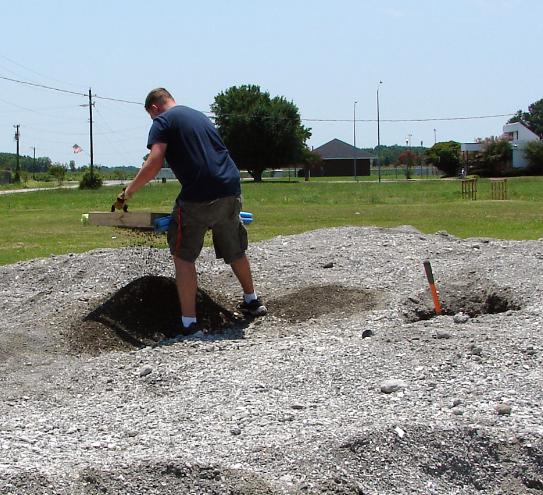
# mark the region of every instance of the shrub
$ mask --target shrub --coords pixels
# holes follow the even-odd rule
[[[66,173],[66,167],[60,164],[55,164],[49,167],[49,174],[57,179],[59,186],[63,183]]]
[[[99,189],[102,185],[102,180],[95,172],[92,176],[90,172],[86,172],[83,176],[79,184],[79,189]]]
[[[528,161],[528,165],[527,169],[530,174],[537,175],[543,175],[543,141],[530,141],[526,146],[524,152],[525,156]]]

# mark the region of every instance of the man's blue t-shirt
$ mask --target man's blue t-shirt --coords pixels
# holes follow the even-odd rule
[[[200,112],[185,106],[176,106],[166,111],[154,119],[149,134],[147,146],[150,150],[152,145],[158,143],[167,143],[165,159],[182,185],[182,190],[177,200],[197,202],[209,201],[227,196],[239,196],[241,192],[239,171],[217,131],[215,127],[207,117]]]

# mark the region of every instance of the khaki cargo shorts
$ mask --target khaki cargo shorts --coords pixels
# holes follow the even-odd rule
[[[214,248],[217,258],[224,259],[225,263],[230,264],[245,254],[248,245],[247,232],[240,218],[241,201],[239,197],[232,196],[218,199],[208,202],[182,202],[174,207],[167,235],[171,254],[185,261],[194,262],[198,257],[202,249],[206,232],[211,228]]]

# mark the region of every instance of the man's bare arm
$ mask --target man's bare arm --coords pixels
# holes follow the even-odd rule
[[[146,184],[156,176],[162,167],[164,162],[167,145],[166,143],[154,143],[151,148],[150,153],[142,167],[139,171],[134,179],[127,185],[125,192],[125,197],[127,200]]]

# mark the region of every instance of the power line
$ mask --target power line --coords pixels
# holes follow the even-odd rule
[[[75,95],[82,96],[87,96],[87,94],[68,90],[54,87],[36,83],[29,82],[3,76],[0,76],[0,79],[6,80],[8,81],[30,86],[37,87],[54,91]]]
[[[514,113],[509,113],[507,114],[502,114],[478,116],[447,117],[426,118],[410,119],[378,119],[382,122],[417,122],[440,121],[470,120],[504,117],[515,115]],[[301,121],[316,122],[347,122],[352,123],[354,119],[318,119],[302,118]],[[377,122],[377,119],[356,119],[356,122]]]
[[[452,121],[465,120],[476,120],[494,118],[508,117],[514,115],[514,113],[501,114],[477,116],[442,117],[407,119],[380,119],[381,122],[399,123],[418,122]],[[69,94],[88,97],[88,93],[81,93],[54,87],[41,84],[24,81],[4,76],[0,76],[1,79],[17,83],[50,90]],[[137,105],[143,105],[139,102],[118,98],[106,97],[93,94],[93,98],[97,99]],[[353,119],[329,119],[307,118],[300,118],[299,121],[310,122],[347,122],[352,123]],[[375,119],[357,119],[356,122],[365,122],[369,123],[378,121]],[[225,114],[224,117],[234,117],[241,114]],[[281,120],[291,120],[291,117],[282,117]],[[210,112],[202,112],[210,115],[214,115]],[[266,118],[275,118],[273,117],[263,117]]]
[[[63,84],[68,84],[69,86],[78,87],[78,85],[65,81],[60,80],[46,75],[36,71],[19,63],[4,55],[0,54],[0,58],[2,58],[15,65],[23,69],[41,77],[45,77],[47,79],[62,83]],[[15,73],[14,71],[7,69],[11,72]]]
[[[106,100],[111,101],[137,105],[142,106],[142,103],[128,100],[115,98],[109,97],[104,97],[96,94],[92,96],[96,99]]]

